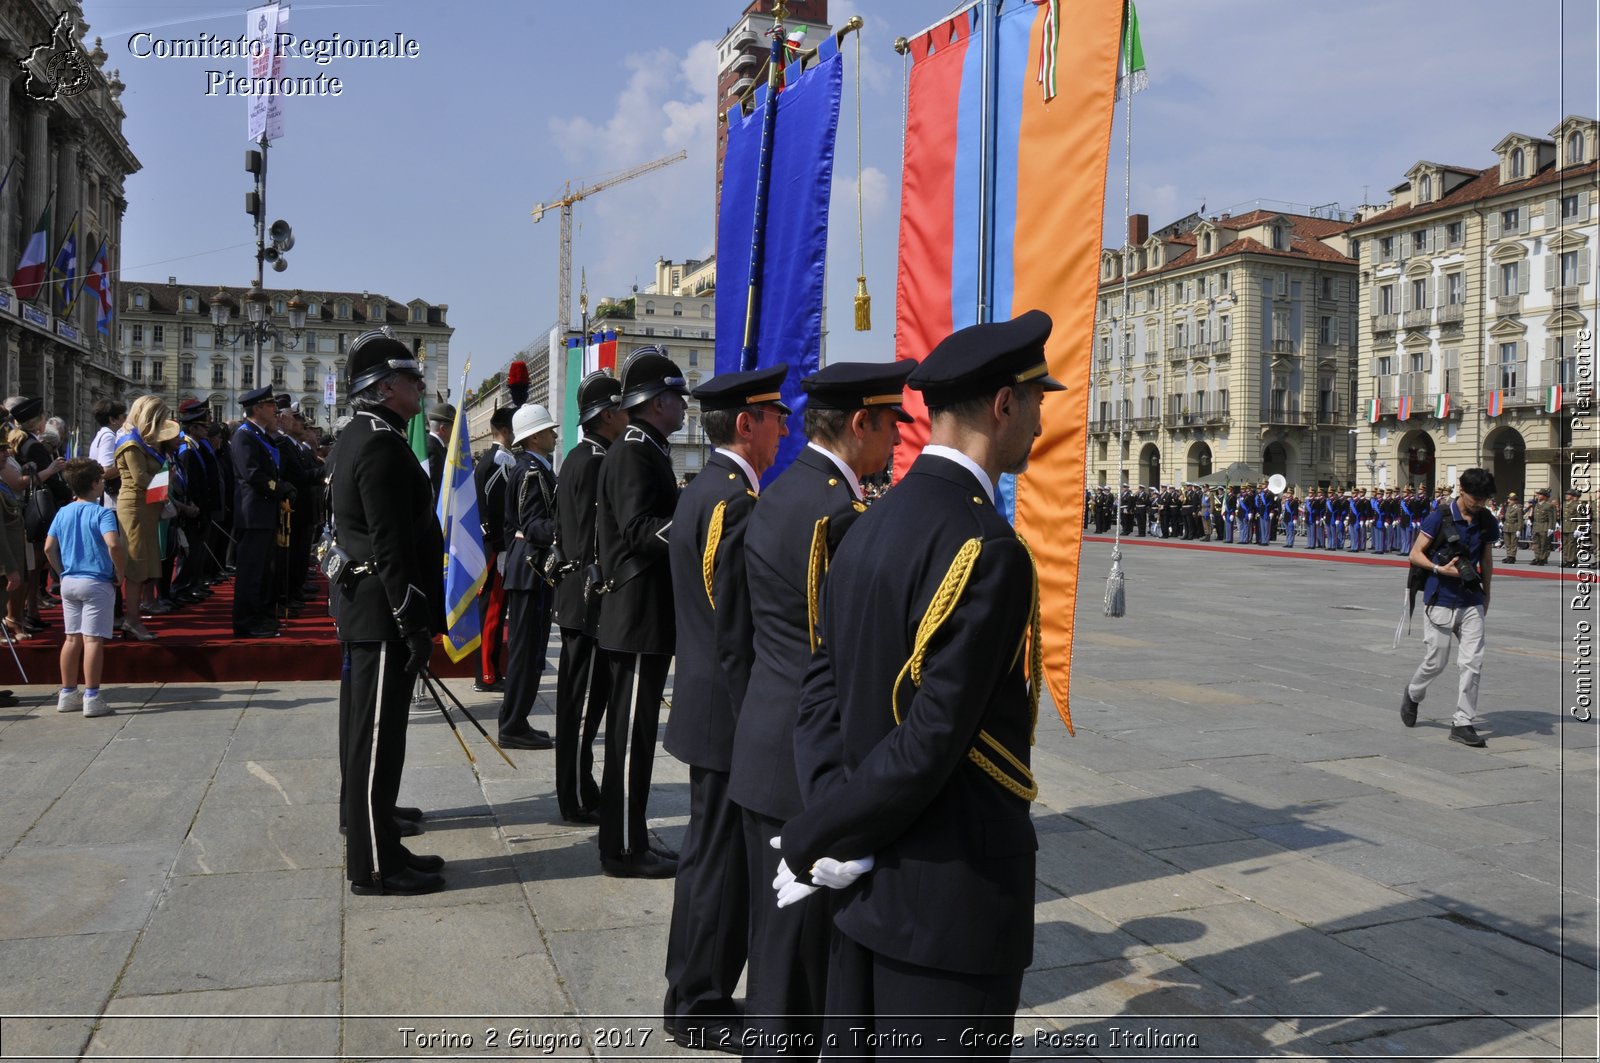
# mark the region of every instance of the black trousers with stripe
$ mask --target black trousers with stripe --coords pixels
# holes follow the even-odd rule
[[[343,765],[342,796],[346,841],[346,877],[353,883],[371,883],[374,879],[399,872],[405,865],[405,852],[393,818],[406,753],[406,731],[414,678],[403,668],[409,653],[404,641],[348,643],[349,668],[340,700]]]
[[[526,736],[532,729],[528,719],[537,699],[542,676],[546,668],[551,621],[551,595],[543,586],[532,589],[508,589],[505,593],[508,608],[507,663],[504,694],[499,714],[499,735],[504,736]]]
[[[580,812],[596,809],[600,805],[601,795],[593,773],[593,745],[606,710],[611,681],[609,656],[594,639],[578,630],[562,627],[561,648],[557,679],[555,745],[555,786],[560,815],[569,818]]]
[[[817,1053],[803,1046],[820,1046],[832,923],[833,890],[820,890],[800,903],[778,909],[772,885],[782,855],[768,843],[782,833],[782,822],[744,808],[742,815],[751,902],[750,937],[746,999],[746,1027],[764,1034],[745,1049],[745,1058],[813,1059]],[[791,1045],[784,1052],[761,1046]]]
[[[663,1006],[664,1017],[691,1020],[733,1015],[733,995],[748,955],[750,888],[741,813],[728,797],[729,773],[690,765],[690,815],[676,874],[665,967],[668,988]]]
[[[608,651],[611,668],[611,691],[605,723],[606,746],[601,791],[601,821],[598,838],[601,855],[613,859],[627,853],[643,853],[648,847],[647,805],[657,742],[662,694],[672,659],[670,655]]]

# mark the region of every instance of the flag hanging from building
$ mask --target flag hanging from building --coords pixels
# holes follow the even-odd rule
[[[1487,404],[1487,415],[1492,417],[1500,416],[1502,412],[1503,394],[1499,389],[1489,392]]]
[[[46,282],[48,247],[49,209],[48,204],[40,215],[36,227],[25,246],[13,276],[11,286],[23,302],[33,302]]]
[[[821,39],[815,62],[802,72],[797,62],[788,67],[784,91],[774,97],[763,84],[755,93],[753,111],[746,116],[737,105],[728,113],[728,134],[718,221],[715,368],[718,373],[785,365],[791,368],[781,388],[782,400],[792,411],[788,436],[780,440],[775,463],[763,478],[769,484],[806,445],[804,426],[805,396],[799,381],[819,368],[830,195],[842,83],[842,61],[834,36]],[[759,274],[753,278],[758,181],[765,115],[776,107]],[[754,289],[759,319],[753,343],[755,365],[743,365],[746,315]]]
[[[445,467],[437,509],[445,546],[444,573],[446,629],[441,642],[451,662],[458,662],[477,650],[482,635],[477,598],[485,577],[486,564],[471,452],[466,435],[464,404],[457,411],[445,456]]]
[[[1381,416],[1381,400],[1377,398],[1367,400],[1367,420],[1369,424],[1374,424],[1378,422]]]
[[[1563,402],[1563,390],[1560,384],[1548,386],[1546,393],[1545,412],[1553,414],[1561,410]]]
[[[1398,399],[1396,416],[1398,421],[1402,422],[1408,420],[1410,415],[1412,403],[1412,399],[1410,395],[1403,395]]]
[[[55,308],[56,313],[64,316],[69,312],[76,298],[78,273],[76,216],[74,217],[60,246],[52,267]]]
[[[1115,98],[1120,99],[1148,88],[1148,78],[1139,30],[1139,22],[1134,2],[1127,1],[1119,60],[1118,75]]]
[[[1436,397],[1434,413],[1435,418],[1443,420],[1448,417],[1450,413],[1451,403],[1449,392],[1442,392]]]
[[[99,333],[109,335],[113,305],[108,267],[108,244],[102,239],[97,252],[84,281],[84,287],[94,295],[96,300],[96,326]]]
[[[1050,397],[1028,472],[1014,481],[1014,521],[1035,555],[1041,595],[1043,678],[1057,709],[1070,726],[1068,698],[1081,534],[1090,366],[1112,114],[1124,15],[1123,3],[1044,4],[1007,2],[991,22],[976,7],[911,40],[899,237],[895,349],[898,358],[918,361],[949,333],[978,321],[980,263],[991,277],[988,317],[1003,321],[1035,308],[1048,312],[1054,323],[1047,351],[1051,374],[1070,388]],[[907,390],[904,407],[915,423],[903,425],[894,463],[896,476],[904,475],[929,439],[928,413],[919,392]],[[1056,95],[1047,101],[1039,90],[1036,66],[1049,31],[1055,33]],[[993,222],[984,241],[979,233],[979,187],[986,160],[992,160]],[[992,24],[994,67],[984,90],[984,34]]]

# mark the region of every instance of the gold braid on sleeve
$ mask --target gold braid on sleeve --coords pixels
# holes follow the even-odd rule
[[[828,567],[827,538],[829,518],[825,515],[816,522],[810,547],[807,572],[807,596],[808,628],[811,650],[815,652],[818,644],[817,627],[819,619],[819,604],[821,585]]]
[[[705,592],[711,607],[715,611],[715,603],[713,589],[714,571],[717,551],[721,540],[727,500],[718,503],[713,510],[707,533],[707,538],[702,560],[702,572]]]
[[[1031,582],[1031,602],[1028,626],[1012,664],[1013,669],[1026,646],[1028,652],[1027,673],[1029,679],[1030,717],[1029,746],[1036,743],[1036,731],[1043,681],[1042,641],[1041,628],[1041,594],[1036,561],[1030,546],[1022,536],[1017,536],[1029,558]]]
[[[920,685],[927,648],[941,627],[953,613],[975,568],[982,549],[981,539],[969,539],[958,551],[935,593],[918,627],[911,656],[897,676],[891,699],[891,708],[897,726],[903,721],[898,702],[899,689],[908,675],[914,685]],[[1018,776],[1013,776],[975,747],[966,751],[969,759],[1011,793],[1031,803],[1037,796],[1037,785],[1028,767],[985,730],[979,730],[978,741],[996,753],[1014,769]]]

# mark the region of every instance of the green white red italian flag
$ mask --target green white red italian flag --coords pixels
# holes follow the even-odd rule
[[[49,206],[40,215],[34,231],[27,242],[12,279],[12,287],[24,302],[34,302],[45,283],[47,274]]]
[[[1381,415],[1381,400],[1374,398],[1367,401],[1367,417],[1368,423],[1377,423]]]
[[[1547,389],[1545,412],[1550,413],[1555,413],[1560,411],[1562,407],[1562,385],[1551,385]]]
[[[1450,412],[1450,395],[1447,391],[1436,396],[1434,415],[1436,419],[1444,419],[1448,417]]]

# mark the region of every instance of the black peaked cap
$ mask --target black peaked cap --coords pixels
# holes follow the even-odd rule
[[[747,406],[766,404],[776,405],[787,415],[792,412],[782,400],[781,388],[790,368],[785,364],[762,369],[718,374],[694,390],[693,395],[700,404],[702,412],[738,409]]]
[[[898,421],[910,424],[914,419],[902,409],[904,384],[916,365],[908,359],[892,362],[840,362],[831,364],[805,378],[801,383],[811,407],[851,411],[862,408],[887,408],[893,410]]]
[[[1034,381],[1049,391],[1065,390],[1065,386],[1050,376],[1044,347],[1052,329],[1052,319],[1043,311],[1031,310],[1010,321],[977,324],[963,328],[941,341],[910,374],[907,385],[923,392],[928,407],[937,407],[991,394],[1003,387]]]

